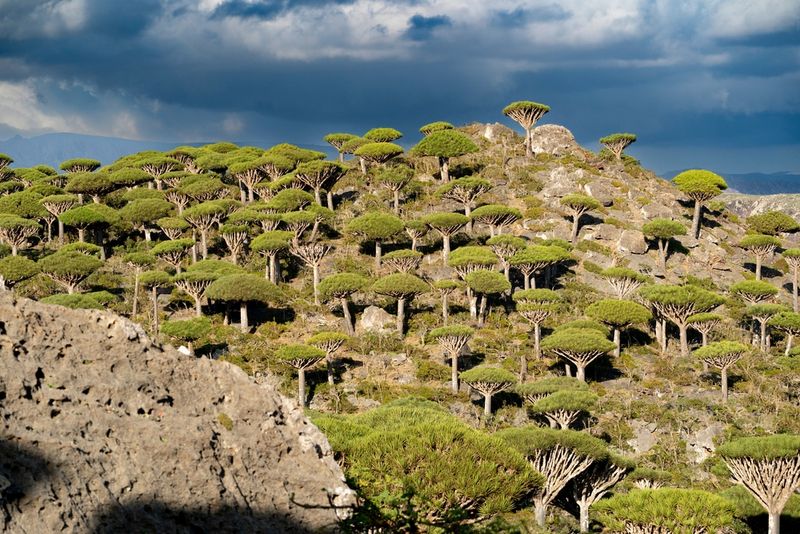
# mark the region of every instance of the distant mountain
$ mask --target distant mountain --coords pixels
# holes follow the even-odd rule
[[[30,137],[15,136],[0,142],[0,153],[6,153],[14,159],[13,168],[28,167],[40,164],[46,164],[57,168],[62,161],[77,157],[86,157],[96,159],[107,165],[124,155],[147,150],[165,151],[181,145],[199,146],[207,142],[155,141],[146,141],[68,133],[51,133]],[[332,156],[331,146],[308,145],[300,145],[307,148],[323,151]],[[236,142],[241,145],[253,145],[267,147],[271,145],[258,142]]]
[[[800,174],[784,171],[785,172],[767,173],[744,173],[738,174],[720,173],[725,179],[729,186],[729,192],[734,193],[739,193],[751,195],[768,195],[792,193],[800,193]],[[671,171],[663,174],[664,178],[671,179],[682,171]]]

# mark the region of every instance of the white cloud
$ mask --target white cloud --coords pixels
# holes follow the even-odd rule
[[[743,37],[779,31],[790,30],[800,31],[800,3],[796,0],[717,0],[709,11],[708,18],[710,34],[717,37]]]
[[[222,123],[223,129],[227,134],[233,134],[240,133],[244,128],[245,124],[242,118],[234,114],[230,114],[225,116]]]
[[[79,118],[75,116],[66,116],[54,112],[43,103],[38,96],[33,82],[12,83],[0,81],[0,121],[18,130],[31,133],[66,131],[86,133],[87,129],[86,124]]]

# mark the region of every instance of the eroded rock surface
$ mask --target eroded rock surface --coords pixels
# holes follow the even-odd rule
[[[239,369],[227,363],[184,356],[173,349],[155,347],[136,324],[106,312],[64,309],[6,295],[0,295],[0,411],[3,421],[0,442],[0,531],[17,533],[78,532],[314,532],[334,529],[339,515],[354,501],[324,435],[305,418],[301,409],[267,385],[256,385]]]

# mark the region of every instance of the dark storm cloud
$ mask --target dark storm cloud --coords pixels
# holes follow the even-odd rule
[[[408,20],[408,28],[404,34],[406,38],[415,41],[423,41],[431,39],[436,28],[451,26],[452,24],[451,19],[444,15],[440,15],[428,17],[416,14]]]
[[[570,17],[570,13],[560,6],[556,4],[550,4],[552,5],[540,6],[535,9],[527,9],[521,6],[516,7],[512,10],[502,10],[494,11],[491,16],[491,20],[493,24],[502,28],[520,28],[534,21],[544,22],[548,21],[563,20]]]
[[[652,6],[641,14],[644,30],[628,29],[629,21],[581,21],[581,12],[553,3],[524,2],[483,6],[485,17],[475,22],[435,7],[436,2],[384,2],[373,13],[392,17],[372,20],[370,11],[352,27],[344,26],[363,0],[225,1],[202,11],[197,2],[76,0],[27,3],[0,0],[0,98],[3,83],[29,83],[38,93],[37,105],[54,114],[79,114],[98,129],[117,120],[123,133],[127,115],[137,128],[134,135],[159,139],[218,138],[315,142],[328,130],[349,130],[360,133],[375,125],[392,125],[406,132],[409,143],[420,124],[439,119],[456,123],[505,121],[499,110],[511,100],[531,99],[548,103],[554,108],[545,121],[566,124],[583,143],[614,131],[635,131],[650,146],[736,147],[798,144],[800,137],[797,40],[788,31],[749,37],[705,38],[691,17],[671,12],[669,22]],[[678,168],[664,161],[661,168]]]

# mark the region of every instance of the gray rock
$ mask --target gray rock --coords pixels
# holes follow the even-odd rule
[[[658,441],[656,434],[657,426],[655,423],[648,423],[636,420],[632,420],[630,425],[636,436],[632,439],[627,441],[627,444],[634,450],[636,454],[641,454],[650,450]]]
[[[724,433],[724,426],[719,423],[712,423],[711,425],[694,433],[683,436],[686,443],[686,450],[693,459],[696,464],[701,464],[714,453],[715,449],[714,440]]]
[[[395,326],[396,319],[382,308],[375,306],[369,306],[364,311],[359,321],[359,326],[362,331],[367,331],[383,333],[389,333]]]
[[[131,340],[135,328],[128,321],[110,313],[50,306],[6,294],[0,297],[0,387],[6,396],[0,407],[3,424],[0,440],[0,479],[10,482],[9,490],[23,494],[0,518],[0,530],[7,532],[112,532],[129,530],[132,525],[150,532],[298,532],[328,530],[336,523],[338,506],[348,507],[356,502],[323,434],[305,418],[302,409],[267,384],[258,385],[239,368],[229,363],[185,357],[171,347],[159,348],[141,333]]]
[[[586,194],[594,198],[602,204],[603,206],[608,207],[612,205],[615,191],[611,188],[599,182],[594,182],[585,184],[583,188]]]
[[[673,216],[673,210],[659,203],[652,202],[645,205],[640,208],[640,212],[645,219],[664,218],[669,218]]]
[[[616,241],[621,236],[621,230],[615,226],[604,223],[587,227],[584,231],[584,237],[587,238],[611,241]]]
[[[623,230],[617,242],[617,248],[622,252],[627,252],[633,254],[639,255],[647,253],[649,247],[644,237],[643,233],[637,230]]]
[[[532,135],[532,149],[534,154],[545,153],[557,156],[562,156],[570,154],[577,155],[583,155],[582,150],[575,140],[573,134],[566,128],[562,126],[553,124],[546,124],[534,128]]]

